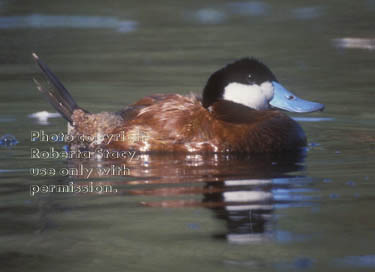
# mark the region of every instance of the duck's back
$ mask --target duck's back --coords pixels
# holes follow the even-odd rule
[[[132,149],[144,152],[242,152],[254,153],[275,152],[294,150],[306,144],[306,139],[302,129],[297,123],[282,112],[270,110],[264,111],[251,111],[246,115],[250,117],[240,120],[231,120],[217,114],[214,107],[207,109],[203,107],[201,101],[193,95],[185,96],[173,94],[157,95],[146,97],[120,112],[123,122],[112,131],[113,134],[125,134],[127,140],[111,142],[111,147],[117,149]]]
[[[134,104],[124,109],[120,114],[124,120],[123,126],[115,129],[113,133],[117,134],[123,131],[128,135],[129,141],[113,143],[115,148],[124,149],[133,149],[145,152],[212,152],[215,148],[210,142],[212,139],[212,118],[207,110],[203,108],[200,100],[194,95],[185,96],[176,94],[158,94],[152,96],[146,97]]]

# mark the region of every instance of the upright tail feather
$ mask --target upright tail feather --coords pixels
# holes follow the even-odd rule
[[[55,74],[49,69],[47,65],[43,63],[37,55],[34,52],[32,55],[34,59],[42,71],[44,75],[47,82],[47,86],[43,88],[43,84],[34,78],[34,81],[39,91],[46,97],[49,102],[65,119],[71,123],[73,122],[71,116],[72,118],[73,111],[77,109],[81,109],[76,103],[68,91],[59,80]]]

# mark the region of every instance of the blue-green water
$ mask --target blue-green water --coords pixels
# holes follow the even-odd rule
[[[372,215],[374,200],[375,113],[373,108],[375,79],[374,75],[375,51],[374,23],[375,1],[204,1],[161,1],[144,3],[137,1],[35,1],[0,1],[0,136],[11,133],[18,141],[18,145],[0,148],[0,271],[192,271],[288,271],[309,269],[313,271],[358,271],[375,269],[375,221]],[[43,123],[28,115],[42,111],[55,112],[37,91],[32,81],[40,73],[30,57],[36,51],[61,79],[81,106],[93,112],[116,111],[146,95],[163,92],[186,94],[190,92],[200,93],[209,75],[227,63],[244,56],[254,56],[265,62],[285,86],[303,98],[326,104],[325,112],[292,116],[300,122],[308,136],[309,144],[305,156],[272,157],[200,156],[139,156],[132,161],[43,160],[30,159],[30,148],[47,149],[52,146],[61,150],[62,144],[30,142],[31,131],[54,133],[66,132],[66,122],[61,118],[52,118]],[[131,175],[83,179],[58,175],[50,177],[31,177],[29,168],[74,168],[80,165],[93,168],[126,163]],[[117,193],[40,193],[30,196],[30,185],[67,185],[70,181],[78,185],[112,185]]]

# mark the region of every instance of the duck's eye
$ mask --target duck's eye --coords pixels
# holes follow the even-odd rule
[[[293,100],[295,97],[292,95],[288,95],[290,96],[287,96],[288,101],[289,100]]]
[[[248,83],[253,84],[254,82],[254,81],[253,77],[250,73],[247,78]]]

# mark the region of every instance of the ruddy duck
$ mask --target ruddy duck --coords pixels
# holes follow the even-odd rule
[[[217,71],[210,76],[204,89],[202,98],[192,95],[187,96],[176,94],[157,94],[146,97],[116,113],[103,113],[93,114],[79,107],[69,93],[57,78],[36,54],[32,55],[43,72],[49,85],[45,89],[39,81],[34,80],[38,88],[48,99],[53,106],[70,124],[70,134],[89,136],[88,148],[103,145],[118,150],[136,150],[142,152],[162,152],[247,153],[281,152],[297,150],[306,144],[306,136],[298,123],[276,108],[292,112],[311,112],[323,110],[324,105],[318,103],[302,100],[284,88],[267,66],[253,58],[244,58],[234,62]],[[114,135],[123,135],[112,141],[105,141]]]

